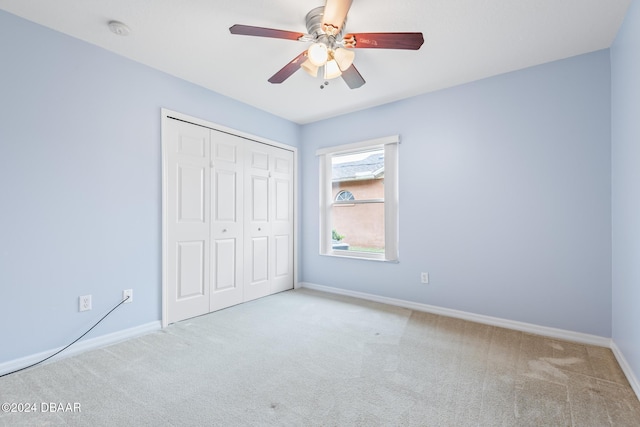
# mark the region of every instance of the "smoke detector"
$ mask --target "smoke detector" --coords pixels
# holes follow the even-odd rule
[[[130,31],[131,31],[129,27],[125,24],[121,22],[113,20],[108,23],[108,25],[109,29],[115,34],[121,36],[125,36],[129,35]]]

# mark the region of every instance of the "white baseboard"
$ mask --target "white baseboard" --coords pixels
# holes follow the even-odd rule
[[[79,341],[58,355],[48,359],[46,363],[82,353],[86,351],[95,349],[109,345],[152,332],[156,331],[161,329],[161,321],[155,321],[131,328],[89,339]],[[0,363],[0,375],[18,370],[31,365],[53,354],[64,347],[58,348],[6,362]]]
[[[610,338],[553,328],[477,314],[410,301],[386,297],[365,293],[337,288],[305,282],[300,282],[301,287],[336,294],[397,306],[418,311],[441,315],[509,329],[560,339],[568,341],[610,348],[612,342]]]
[[[613,352],[617,360],[627,379],[639,400],[640,400],[640,382],[634,373],[623,354],[616,344],[612,341],[611,349]]]

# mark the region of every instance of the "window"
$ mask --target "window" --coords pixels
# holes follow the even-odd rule
[[[320,193],[321,197],[320,210],[320,254],[328,255],[394,261],[398,260],[398,171],[397,150],[399,135],[346,145],[324,148],[317,151],[320,163]]]
[[[335,198],[335,201],[346,201],[355,200],[355,198],[351,192],[346,190],[343,190],[338,193]]]

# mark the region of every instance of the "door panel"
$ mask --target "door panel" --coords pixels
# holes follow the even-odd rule
[[[204,278],[205,248],[205,241],[196,241],[194,242],[179,242],[177,252],[178,257],[177,262],[177,266],[178,270],[177,274],[176,299],[178,301],[190,298],[196,298],[204,295],[206,286]]]
[[[166,284],[167,288],[167,324],[209,312],[209,228],[210,224],[209,209],[210,190],[209,185],[210,168],[209,163],[209,130],[204,128],[173,120],[169,120],[166,128],[167,134],[165,150],[167,195],[169,200],[166,204],[167,238],[166,246],[167,254]]]
[[[242,196],[243,188],[243,172],[244,168],[243,155],[243,148],[244,140],[236,136],[211,130],[212,151],[213,179],[212,187],[214,191],[212,197],[214,217],[211,227],[212,253],[212,267],[215,269],[212,274],[210,305],[210,310],[213,311],[231,306],[242,302],[244,297],[243,260],[243,246],[244,224],[243,217],[244,201]]]
[[[214,195],[216,202],[215,216],[214,221],[219,222],[235,222],[237,218],[236,212],[237,184],[237,174],[235,171],[221,170],[216,167],[215,176],[216,185]]]
[[[250,193],[252,210],[251,208],[252,217],[252,221],[257,222],[267,222],[269,219],[269,194],[268,177],[264,176],[257,176],[253,175],[251,178],[251,184],[252,182]]]
[[[271,219],[271,231],[274,237],[273,242],[273,266],[274,274],[271,281],[271,293],[292,289],[294,284],[293,273],[293,152],[274,149],[273,154],[272,167],[273,171],[271,180],[273,198]]]
[[[292,166],[291,162],[292,160],[285,152],[285,157],[282,156],[282,154],[277,154],[275,158],[274,165],[274,172],[278,174],[282,174],[290,176],[292,175]]]
[[[269,246],[269,241],[268,237],[257,237],[252,239],[252,254],[251,277],[250,285],[257,285],[268,280],[269,276],[268,266]]]
[[[191,156],[197,158],[203,158],[208,157],[208,138],[204,140],[202,136],[208,131],[202,127],[201,129],[202,133],[196,132],[191,133],[185,130],[187,126],[193,126],[185,123],[182,123],[180,127],[181,128],[178,142],[177,151],[180,155],[187,156]]]
[[[273,171],[272,175],[273,187],[273,211],[271,225],[271,231],[274,237],[273,248],[273,255],[274,275],[271,281],[271,293],[280,292],[289,289],[293,289],[293,152],[285,150],[275,150],[273,156]]]
[[[216,280],[214,282],[214,292],[227,290],[235,288],[237,285],[235,269],[238,261],[236,258],[236,239],[216,239],[214,251],[216,255],[214,268]]]
[[[274,236],[275,242],[275,271],[274,273],[275,277],[280,277],[288,275],[290,270],[290,255],[291,255],[289,250],[291,245],[289,239],[289,235],[282,235],[280,236]]]
[[[178,216],[177,220],[179,223],[190,222],[198,222],[205,223],[205,208],[204,203],[206,187],[205,186],[205,168],[200,166],[184,165],[178,165]]]
[[[270,261],[272,257],[269,237],[271,233],[269,205],[270,194],[269,185],[269,166],[270,152],[268,146],[250,141],[245,141],[245,151],[247,159],[245,166],[245,192],[244,196],[246,217],[245,222],[245,240],[248,250],[245,251],[245,301],[265,296],[270,293]]]
[[[290,182],[288,180],[278,179],[274,179],[275,183],[275,211],[274,220],[279,221],[289,221],[290,210],[291,202],[289,198],[290,196],[290,190],[289,186]]]
[[[245,148],[249,154],[244,177],[252,184],[246,187],[245,200],[251,213],[245,224],[247,246],[253,249],[247,252],[245,259],[246,290],[245,295],[246,300],[252,299],[293,288],[293,168],[293,152],[253,142],[247,141]]]
[[[260,231],[256,231],[247,243],[248,245],[245,257],[245,272],[244,295],[244,301],[248,301],[268,295],[270,294],[269,266],[270,252],[269,237],[266,235],[259,235]]]
[[[248,144],[254,147],[255,151],[251,151],[250,156],[250,167],[256,170],[269,171],[269,155],[267,151],[260,149],[256,147],[255,143],[248,142]]]
[[[214,137],[218,143],[214,144],[214,161],[221,161],[226,162],[232,164],[237,164],[238,160],[238,144],[234,142],[230,143],[224,141],[228,135],[224,135],[219,132],[214,132]]]

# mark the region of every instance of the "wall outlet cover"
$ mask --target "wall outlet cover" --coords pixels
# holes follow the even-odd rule
[[[92,308],[92,299],[91,295],[85,295],[79,297],[79,312],[91,310]]]

